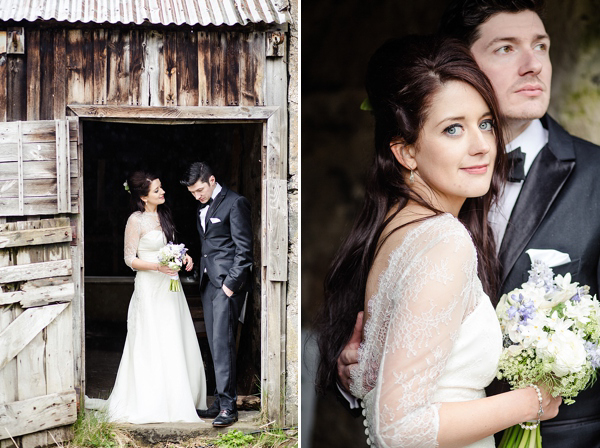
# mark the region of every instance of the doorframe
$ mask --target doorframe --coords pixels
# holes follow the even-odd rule
[[[262,124],[261,155],[262,174],[261,189],[261,399],[261,406],[270,420],[283,421],[285,397],[285,343],[287,291],[288,239],[287,173],[287,128],[281,124],[287,122],[281,115],[285,112],[280,106],[230,107],[207,107],[186,106],[158,107],[92,105],[67,105],[67,116],[74,116],[79,119],[140,124]],[[82,285],[80,292],[80,311],[81,339],[75,338],[81,345],[75,348],[81,355],[80,378],[76,378],[76,382],[82,385],[82,397],[84,392],[85,366],[84,290]],[[80,277],[82,283],[84,278],[83,255],[83,195],[79,194],[80,216],[77,233],[81,238],[81,251],[79,255],[81,263]],[[80,192],[83,187],[83,143],[82,126],[79,126],[78,156],[80,165]]]

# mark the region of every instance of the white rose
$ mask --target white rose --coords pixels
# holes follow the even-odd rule
[[[547,349],[555,358],[552,368],[553,372],[559,377],[564,376],[572,372],[579,372],[587,362],[587,354],[584,347],[583,340],[573,333],[568,331],[567,332],[557,333],[551,336],[551,341]]]

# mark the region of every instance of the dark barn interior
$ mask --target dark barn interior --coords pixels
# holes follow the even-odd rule
[[[259,281],[261,184],[261,124],[139,124],[96,121],[83,121],[85,261],[86,394],[90,397],[107,398],[113,386],[121,356],[127,329],[127,311],[133,288],[134,272],[123,262],[124,231],[127,218],[131,212],[129,195],[123,185],[129,172],[141,169],[154,173],[160,178],[177,227],[179,242],[185,243],[193,259],[198,260],[200,249],[195,217],[198,204],[179,181],[188,164],[194,161],[206,161],[212,167],[218,182],[247,197],[251,204],[255,240],[254,244],[255,274],[253,294],[248,299],[244,323],[238,336],[238,394],[243,395],[257,394],[260,375],[260,285]],[[214,388],[214,374],[204,326],[198,284],[198,274],[195,270],[189,273],[182,271],[180,275],[195,325],[206,369],[209,396]]]

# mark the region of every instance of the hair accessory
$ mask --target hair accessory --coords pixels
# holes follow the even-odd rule
[[[131,194],[129,186],[127,181],[126,180],[123,184],[125,191],[129,193],[130,194]]]
[[[409,180],[412,185],[414,182],[414,172],[411,168]]]
[[[543,405],[543,400],[541,392],[538,386],[534,384],[531,384],[528,386],[534,388],[537,394],[539,403],[538,417],[536,422],[519,423],[520,427],[525,430],[533,430],[537,429],[537,428],[540,423],[540,417],[544,414]]]

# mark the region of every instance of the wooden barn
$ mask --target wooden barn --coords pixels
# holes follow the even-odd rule
[[[189,161],[206,160],[212,165],[218,181],[247,197],[251,202],[255,242],[254,287],[238,337],[238,393],[260,395],[262,409],[271,421],[284,425],[298,412],[286,408],[293,387],[286,386],[287,306],[299,298],[289,296],[288,274],[290,262],[289,220],[290,72],[290,5],[287,0],[0,0],[0,448],[45,446],[67,437],[87,394],[102,389],[102,380],[112,386],[126,327],[127,306],[133,289],[133,272],[123,263],[123,231],[130,209],[123,183],[129,172],[143,167],[159,174],[181,236],[193,255],[199,243],[195,229],[195,201],[178,181]],[[201,345],[204,334],[196,274],[182,278]],[[96,357],[116,350],[117,356]],[[206,361],[208,345],[202,351]]]

